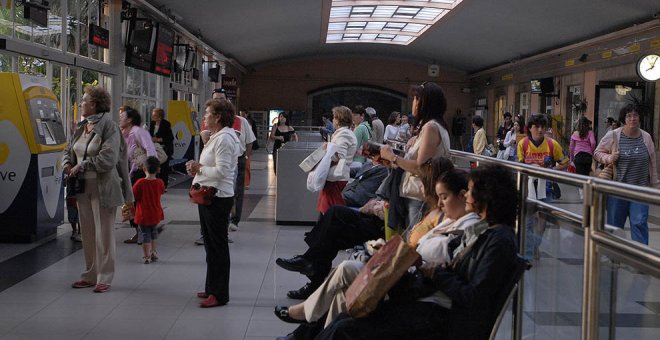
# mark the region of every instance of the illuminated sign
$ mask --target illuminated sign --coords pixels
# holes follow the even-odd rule
[[[105,48],[109,48],[109,31],[97,25],[90,23],[89,26],[89,31],[88,42],[93,45]]]

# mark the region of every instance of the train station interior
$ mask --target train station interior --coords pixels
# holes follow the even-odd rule
[[[371,107],[386,125],[392,111],[412,118],[415,86],[438,83],[448,101],[444,118],[451,138],[450,159],[459,170],[499,163],[516,178],[518,211],[515,228],[522,254],[532,264],[517,284],[493,328],[492,339],[631,339],[660,339],[660,189],[564,172],[539,170],[529,165],[471,153],[471,119],[481,116],[488,143],[495,144],[507,112],[525,121],[539,112],[547,117],[549,135],[568,153],[571,136],[582,118],[591,121],[596,142],[601,141],[624,107],[631,104],[639,110],[639,128],[650,135],[654,160],[660,159],[660,61],[660,3],[656,0],[541,1],[419,0],[287,0],[283,1],[67,0],[0,0],[0,339],[271,339],[291,334],[298,325],[283,322],[273,314],[274,306],[300,303],[286,294],[306,284],[306,276],[280,268],[274,261],[306,252],[305,236],[318,221],[317,194],[306,189],[307,174],[298,164],[324,143],[323,120],[338,105]],[[173,149],[166,164],[170,174],[162,201],[164,218],[160,223],[158,261],[145,265],[141,246],[123,242],[136,232],[118,213],[113,228],[116,249],[115,272],[111,289],[101,294],[71,287],[86,265],[82,243],[75,240],[67,214],[62,155],[82,119],[83,95],[88,86],[105,88],[110,96],[109,114],[118,123],[120,106],[134,107],[148,131],[157,107],[172,125]],[[187,161],[199,161],[206,102],[220,89],[235,108],[249,114],[255,137],[238,230],[228,232],[231,264],[228,304],[215,308],[200,308],[195,292],[204,291],[206,249],[200,245],[200,213],[188,197],[193,178],[186,172]],[[638,242],[628,222],[622,230],[607,223],[607,199],[613,197],[648,204],[648,243]],[[297,140],[276,149],[270,136],[282,111],[297,132]],[[527,197],[533,178],[558,184],[562,194],[549,201]],[[526,254],[526,225],[531,218],[542,218],[546,225],[532,254]],[[336,267],[352,253],[341,249],[333,263]]]

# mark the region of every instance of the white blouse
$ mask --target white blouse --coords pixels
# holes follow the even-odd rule
[[[200,169],[193,180],[193,184],[199,183],[204,186],[214,186],[217,190],[216,197],[234,197],[234,184],[237,171],[237,160],[240,155],[240,142],[234,131],[231,127],[225,127],[211,136],[202,151],[199,161],[201,165]]]

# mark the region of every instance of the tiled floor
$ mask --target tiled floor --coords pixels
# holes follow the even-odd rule
[[[272,312],[274,305],[296,303],[286,297],[286,291],[300,287],[305,281],[303,276],[282,270],[273,263],[277,257],[294,255],[304,251],[303,233],[310,227],[292,226],[278,226],[274,224],[275,198],[274,178],[265,153],[258,153],[253,157],[252,184],[246,194],[243,217],[239,231],[229,235],[235,242],[230,245],[231,259],[230,301],[227,306],[209,309],[200,309],[194,293],[202,289],[205,271],[203,247],[192,244],[199,235],[197,208],[187,201],[186,177],[178,176],[164,197],[165,215],[165,228],[158,241],[160,260],[148,266],[141,262],[141,247],[120,242],[133,233],[126,224],[116,224],[117,254],[116,274],[111,291],[103,294],[92,293],[91,289],[71,289],[70,284],[77,279],[83,264],[82,252],[68,237],[70,231],[68,223],[60,226],[57,239],[40,245],[14,245],[0,244],[0,339],[269,339],[289,333],[295,327],[277,320]],[[525,288],[524,339],[579,339],[580,325],[582,274],[582,236],[560,226],[547,229],[541,247],[541,259],[526,275]],[[659,280],[624,269],[617,270],[617,339],[660,339],[660,285]],[[499,339],[505,339],[508,332],[504,326]],[[652,240],[658,240],[658,229],[653,231]],[[346,256],[340,253],[337,262]],[[612,277],[609,270],[603,276]]]

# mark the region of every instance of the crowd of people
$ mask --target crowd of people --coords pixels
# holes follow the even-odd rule
[[[288,292],[287,297],[305,301],[289,306],[275,306],[275,315],[283,321],[301,325],[284,339],[343,339],[448,338],[483,339],[490,331],[492,317],[500,307],[496,299],[507,275],[515,269],[519,249],[513,227],[519,210],[514,176],[501,165],[479,165],[468,171],[456,169],[450,159],[450,133],[444,117],[448,104],[442,88],[431,81],[412,88],[412,119],[393,111],[384,127],[373,108],[336,106],[326,118],[322,133],[334,151],[325,183],[317,198],[318,222],[304,237],[308,248],[303,254],[275,260],[279,267],[306,275],[310,280],[302,287]],[[78,214],[70,210],[74,239],[81,239],[86,267],[72,288],[94,287],[94,293],[110,290],[115,269],[115,242],[113,227],[118,206],[134,228],[137,234],[124,242],[142,244],[145,265],[157,260],[158,225],[164,218],[160,201],[167,188],[169,162],[172,157],[172,131],[163,109],[154,108],[149,129],[143,128],[140,113],[128,106],[121,107],[115,120],[110,112],[110,96],[102,87],[86,87],[81,106],[83,121],[79,123],[62,157],[65,175],[84,183],[66,192]],[[242,208],[242,196],[255,133],[244,113],[238,114],[219,88],[205,104],[202,138],[204,145],[198,161],[187,161],[186,172],[193,177],[191,193],[199,194],[198,211],[202,236],[199,241],[206,253],[206,274],[204,290],[197,293],[202,308],[222,306],[229,302],[230,258],[228,231],[237,230]],[[589,119],[580,117],[566,155],[560,143],[548,134],[549,123],[543,114],[531,115],[525,123],[521,117],[506,113],[497,133],[497,158],[561,171],[574,164],[577,174],[591,175],[594,163],[611,168],[611,180],[641,186],[659,187],[654,145],[649,134],[640,128],[641,108],[629,104],[620,111],[619,121],[623,127],[611,129],[598,144]],[[345,293],[373,254],[363,251],[332,269],[332,264],[339,250],[356,247],[387,236],[390,231],[401,234],[406,244],[420,253],[422,262],[409,269],[384,301],[366,317],[351,317]],[[648,244],[648,205],[615,197],[607,197],[607,223],[622,228],[629,218],[633,240]],[[359,169],[382,168],[386,173],[357,205],[349,205],[343,196],[357,163]],[[532,211],[526,224],[526,254],[530,258],[537,257],[546,222],[543,215]],[[273,158],[276,164],[277,151],[284,143],[298,140],[287,113],[281,112],[268,138],[275,142]],[[529,178],[529,199],[552,202],[554,184],[539,178]],[[483,117],[472,117],[474,153],[486,154],[487,140]],[[379,152],[365,150],[367,143],[376,143]],[[158,149],[164,150],[166,159],[159,159]]]

